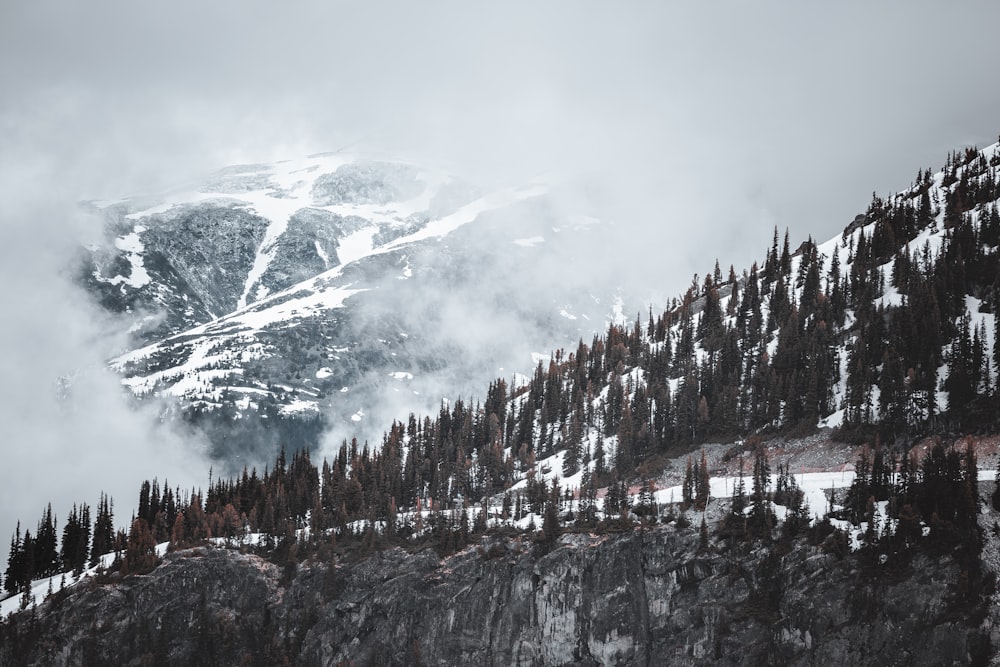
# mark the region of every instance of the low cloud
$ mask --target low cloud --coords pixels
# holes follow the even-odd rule
[[[45,222],[54,219],[80,220],[76,207],[33,200],[8,202],[10,218],[4,228],[5,237],[0,262],[0,284],[4,285],[0,302],[5,324],[0,329],[0,375],[4,380],[0,426],[4,462],[0,485],[0,531],[13,533],[17,519],[32,532],[47,502],[62,522],[73,504],[85,502],[95,508],[101,490],[114,497],[118,525],[126,525],[136,503],[141,480],[155,477],[188,490],[207,481],[207,460],[197,439],[182,436],[159,424],[160,405],[153,403],[134,406],[126,402],[120,382],[105,366],[105,360],[122,345],[127,322],[102,313],[72,281],[73,236],[65,226]]]

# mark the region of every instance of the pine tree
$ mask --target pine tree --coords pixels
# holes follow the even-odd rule
[[[129,533],[121,570],[123,574],[144,574],[156,567],[158,560],[156,553],[156,543],[146,521],[137,517],[133,522]]]
[[[63,530],[60,555],[64,571],[72,571],[78,575],[82,572],[87,563],[91,530],[90,521],[90,509],[85,503],[79,508],[74,504]]]
[[[24,579],[24,574],[26,570],[26,555],[22,541],[20,521],[18,521],[15,534],[12,536],[8,554],[8,562],[4,580],[4,588],[9,594],[13,594],[19,591]]]
[[[102,556],[113,551],[114,543],[113,501],[102,492],[100,496],[96,517],[94,523],[93,539],[91,551],[90,566],[95,567]]]
[[[757,449],[754,462],[753,479],[753,486],[750,499],[751,509],[748,523],[751,530],[756,536],[769,540],[771,529],[774,525],[774,516],[769,505],[768,490],[770,486],[770,468],[764,448],[761,444]]]
[[[695,473],[692,466],[691,456],[688,456],[686,464],[682,487],[682,502],[685,508],[690,506],[693,503],[695,495]]]
[[[708,529],[705,517],[703,514],[701,521],[699,532],[699,549],[704,552],[708,550],[709,546],[709,536]]]
[[[710,492],[710,480],[705,451],[702,449],[700,463],[697,467],[697,473],[695,503],[695,508],[701,511],[705,510],[708,503]]]
[[[742,518],[747,504],[747,500],[743,472],[743,458],[741,453],[739,461],[739,471],[737,480],[731,501],[731,513],[736,516]]]
[[[171,549],[178,549],[184,547],[187,543],[185,527],[185,519],[183,513],[178,513],[172,526],[170,535]]]
[[[51,503],[46,509],[41,520],[38,525],[36,534],[34,562],[37,576],[51,576],[57,574],[60,570],[59,555],[57,549],[57,536],[55,522],[52,512]]]

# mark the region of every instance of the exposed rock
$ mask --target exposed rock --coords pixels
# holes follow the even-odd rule
[[[965,665],[988,656],[987,628],[973,627],[948,599],[958,571],[952,559],[917,555],[910,570],[897,577],[863,575],[854,557],[840,560],[800,541],[790,550],[759,548],[738,558],[732,553],[697,554],[697,533],[661,526],[652,530],[605,536],[569,535],[548,555],[535,556],[527,542],[499,538],[442,560],[431,549],[412,554],[398,548],[382,551],[356,563],[332,565],[310,561],[282,569],[258,557],[221,549],[191,550],[168,555],[155,571],[51,598],[31,617],[14,617],[3,630],[1,665],[158,664],[279,664],[286,656],[292,664],[475,665],[706,665],[710,664],[855,665]]]
[[[420,195],[425,186],[418,179],[418,172],[416,168],[405,164],[382,162],[356,162],[340,166],[334,173],[324,174],[315,180],[312,192],[315,201],[322,206],[337,204],[376,204],[383,205],[391,201],[403,201]]]

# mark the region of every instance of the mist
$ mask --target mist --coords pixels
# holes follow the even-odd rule
[[[164,406],[152,402],[139,406],[126,403],[119,380],[104,366],[107,359],[125,343],[125,323],[100,312],[85,293],[72,282],[72,220],[79,217],[71,205],[34,200],[14,203],[14,224],[5,224],[3,260],[0,264],[0,280],[4,286],[0,301],[5,323],[0,329],[0,374],[4,379],[0,426],[4,462],[0,476],[0,530],[14,534],[16,521],[33,533],[48,502],[60,523],[66,519],[73,504],[85,503],[95,509],[101,491],[114,499],[116,526],[127,527],[135,508],[141,480],[158,478],[160,483],[187,490],[207,485],[207,473],[204,443],[162,425],[159,416]],[[68,228],[22,222],[69,215]],[[8,543],[4,540],[2,554],[5,562]]]
[[[625,8],[596,3],[411,4],[301,3],[291,7],[262,2],[171,3],[153,8],[98,2],[7,3],[0,15],[0,165],[0,280],[2,396],[0,418],[5,463],[0,472],[0,539],[12,531],[18,517],[31,530],[47,501],[62,519],[73,501],[94,504],[101,489],[114,494],[120,523],[131,512],[140,479],[157,475],[183,487],[205,484],[208,463],[198,442],[157,426],[159,405],[129,406],[103,363],[120,348],[127,323],[106,317],[73,288],[68,272],[76,246],[100,236],[100,221],[82,214],[78,201],[161,191],[199,178],[219,167],[343,149],[403,158],[451,171],[488,188],[544,180],[559,184],[554,216],[594,215],[604,224],[579,253],[603,249],[592,279],[615,285],[636,308],[679,294],[716,261],[739,270],[760,259],[774,228],[789,229],[792,241],[831,238],[868,204],[873,190],[885,195],[906,187],[921,167],[938,167],[952,148],[996,141],[1000,92],[990,71],[1000,59],[997,5],[958,7],[931,2],[847,3],[822,8],[733,1],[706,7],[639,2]],[[470,355],[520,333],[516,321],[469,324]],[[559,267],[547,279],[570,281],[580,278]],[[72,378],[68,392],[58,391],[63,376]],[[462,310],[448,322],[461,322],[472,311]]]

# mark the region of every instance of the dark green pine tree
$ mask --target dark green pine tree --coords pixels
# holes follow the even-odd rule
[[[63,530],[60,553],[63,571],[72,571],[77,574],[81,573],[87,563],[87,559],[91,532],[89,507],[84,504],[79,508],[74,504]]]
[[[782,251],[779,263],[779,268],[782,276],[788,276],[791,271],[791,259],[789,235],[789,231],[786,227],[784,238]]]
[[[50,503],[46,509],[41,520],[38,524],[35,543],[35,571],[38,576],[51,576],[60,572],[59,554],[57,548],[57,533]]]
[[[570,423],[564,439],[565,445],[565,450],[562,468],[563,475],[567,477],[574,475],[579,471],[581,457],[582,437],[582,428],[580,424],[580,416],[574,411],[570,417]]]
[[[32,569],[28,563],[29,557],[34,555],[24,548],[24,539],[22,539],[20,521],[18,521],[16,531],[12,536],[8,554],[8,562],[4,580],[4,590],[10,594],[18,593],[25,581],[26,573]],[[26,533],[25,538],[30,537]]]
[[[952,343],[950,353],[948,357],[948,373],[944,387],[948,394],[948,408],[949,416],[955,423],[961,423],[965,418],[973,401],[976,397],[975,384],[975,377],[972,367],[972,341],[970,340],[969,317],[966,315],[961,318],[957,334]]]
[[[747,498],[743,472],[744,462],[741,453],[739,461],[739,471],[731,502],[731,513],[742,520],[745,508],[747,507]]]
[[[777,226],[774,226],[772,246],[768,252],[763,270],[763,277],[765,282],[772,282],[775,278],[778,272],[779,259],[778,250],[778,242],[779,238]]]
[[[543,544],[546,549],[550,549],[555,546],[561,534],[561,529],[559,517],[559,509],[560,495],[558,483],[553,483],[552,489],[547,498],[544,509],[542,530],[543,532]]]
[[[100,557],[114,550],[114,530],[113,503],[109,497],[101,492],[94,523],[93,538],[89,565],[93,567],[98,564]]]
[[[695,495],[695,487],[696,473],[693,467],[691,457],[688,455],[682,486],[682,502],[685,509],[693,503]]]
[[[752,534],[767,541],[771,535],[771,530],[775,522],[775,518],[769,504],[770,472],[770,467],[764,447],[759,445],[755,454],[753,474],[753,486],[750,498],[750,514],[748,520],[748,527]]]
[[[901,360],[891,340],[889,346],[884,353],[879,385],[879,409],[883,427],[887,431],[888,439],[892,440],[906,428],[906,405],[907,401],[904,372]]]
[[[705,450],[702,450],[700,461],[696,468],[695,487],[695,509],[704,511],[708,503],[710,492],[710,479]]]

